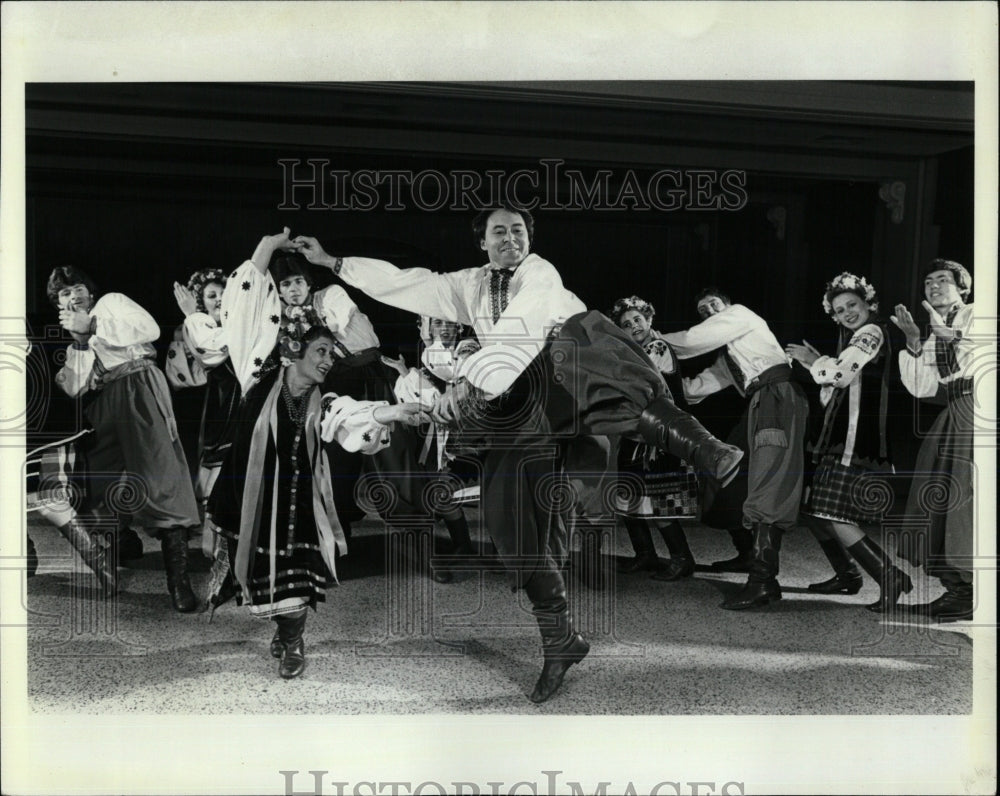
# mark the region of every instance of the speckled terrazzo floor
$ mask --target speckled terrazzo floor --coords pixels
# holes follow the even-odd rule
[[[830,598],[807,593],[804,586],[829,574],[818,545],[803,531],[787,536],[782,555],[783,602],[761,610],[729,612],[718,607],[725,594],[743,582],[744,576],[700,572],[676,584],[651,581],[646,574],[616,576],[603,592],[570,583],[574,611],[593,648],[585,662],[571,669],[557,699],[538,707],[526,700],[541,663],[539,638],[523,596],[511,594],[501,573],[486,573],[443,586],[419,575],[391,581],[384,576],[384,539],[376,522],[357,526],[351,556],[342,563],[342,583],[309,619],[306,634],[308,669],[298,681],[281,681],[267,650],[274,624],[254,619],[234,603],[221,607],[210,624],[206,614],[180,615],[169,608],[158,545],[145,538],[146,556],[133,567],[118,570],[124,587],[114,604],[97,601],[89,571],[75,576],[69,548],[52,527],[29,526],[43,562],[37,576],[26,581],[28,621],[28,693],[31,709],[42,712],[104,713],[581,714],[963,714],[972,708],[972,643],[962,626],[930,627],[884,621],[860,607],[878,595],[870,580],[858,596]],[[727,534],[692,527],[688,534],[696,557],[703,563],[731,555]],[[616,549],[604,551],[610,574],[615,555],[631,553],[624,533],[618,531]],[[938,592],[920,577],[909,601],[932,599]],[[198,591],[208,576],[203,562],[193,580]]]

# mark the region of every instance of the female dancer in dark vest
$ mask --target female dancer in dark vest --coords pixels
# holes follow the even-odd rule
[[[887,489],[879,489],[879,475],[894,473],[887,432],[889,377],[892,362],[888,332],[877,316],[878,304],[875,290],[864,277],[844,272],[827,284],[823,300],[824,310],[841,326],[837,356],[822,356],[808,344],[786,346],[787,353],[807,368],[821,389],[821,402],[826,408],[821,435],[811,443],[813,470],[805,491],[802,510],[836,574],[829,580],[808,586],[811,592],[857,594],[863,581],[844,548],[881,587],[880,599],[866,607],[872,611],[887,612],[913,587],[908,576],[892,564],[879,544],[863,532],[862,526],[880,526],[888,501],[881,500]]]

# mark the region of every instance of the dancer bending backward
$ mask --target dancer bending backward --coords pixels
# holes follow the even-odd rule
[[[973,305],[965,303],[972,290],[972,277],[965,267],[950,260],[934,259],[925,270],[923,307],[929,315],[931,334],[921,343],[919,328],[905,306],[897,304],[892,320],[906,335],[906,349],[898,353],[901,378],[908,391],[917,398],[932,397],[942,388],[947,397],[947,407],[932,425],[919,450],[906,510],[909,519],[929,517],[928,531],[904,540],[900,554],[914,565],[923,566],[928,575],[938,577],[947,591],[933,602],[911,606],[919,617],[941,622],[972,619],[974,604],[972,558],[976,552],[973,533],[973,457],[974,385],[970,368],[976,349],[968,334],[973,322]],[[927,501],[927,492],[943,485],[948,498],[927,510],[921,504]]]
[[[48,281],[48,297],[59,310],[59,321],[74,339],[55,381],[69,396],[83,398],[85,415],[95,432],[84,442],[86,509],[96,515],[101,509],[108,477],[126,474],[143,501],[132,513],[132,521],[161,541],[169,594],[177,612],[192,612],[199,606],[188,577],[187,530],[199,527],[199,513],[190,475],[178,434],[166,379],[155,363],[154,342],[160,337],[160,329],[150,314],[122,293],[108,293],[98,298],[95,285],[85,273],[70,265],[54,269]],[[92,568],[108,593],[117,590],[114,565],[75,517],[59,529]]]
[[[692,379],[682,379],[688,403],[695,403],[710,394],[734,385],[748,399],[748,494],[743,508],[744,524],[754,531],[754,557],[744,589],[721,604],[724,609],[743,610],[782,598],[778,578],[781,534],[795,527],[799,512],[803,481],[803,438],[808,417],[808,404],[801,386],[791,381],[792,371],[786,355],[764,320],[743,305],[731,304],[726,296],[715,289],[704,291],[698,302],[698,312],[706,319],[687,331],[662,335],[682,360],[725,348],[710,367]]]
[[[442,274],[418,268],[401,270],[384,261],[329,256],[314,238],[294,239],[310,262],[329,267],[345,281],[383,302],[414,312],[473,326],[482,348],[461,365],[457,380],[440,400],[437,418],[451,424],[460,419],[481,431],[484,440],[482,505],[486,526],[500,555],[530,599],[542,637],[545,665],[529,699],[541,703],[556,693],[568,668],[585,657],[590,647],[572,625],[562,574],[549,553],[548,533],[553,507],[541,490],[561,465],[552,457],[553,442],[582,435],[635,434],[695,464],[697,468],[722,479],[736,468],[742,453],[720,443],[689,415],[677,409],[666,394],[665,384],[640,347],[600,313],[587,311],[582,302],[564,287],[555,266],[529,251],[534,228],[530,212],[513,208],[497,208],[481,212],[473,223],[476,245],[490,257],[484,266]]]
[[[288,244],[288,228],[282,234],[263,237],[252,257],[231,275],[224,296],[223,320],[230,357],[244,395],[237,415],[233,442],[208,504],[212,522],[230,542],[232,571],[239,588],[238,601],[249,604],[252,615],[273,619],[278,625],[270,646],[271,655],[280,659],[279,675],[286,679],[297,677],[306,668],[303,637],[308,607],[325,600],[324,590],[336,582],[335,556],[346,554],[346,543],[337,515],[324,441],[369,454],[388,445],[393,423],[415,424],[426,418],[418,406],[365,401],[328,393],[321,398],[319,389],[334,362],[335,339],[327,328],[319,324],[285,323],[279,343],[279,319],[270,300],[276,287],[266,269],[273,251]],[[281,365],[261,367],[278,343]]]
[[[296,320],[324,324],[334,335],[334,365],[328,375],[324,389],[361,400],[396,401],[394,387],[397,376],[395,368],[381,356],[379,349],[380,342],[369,319],[356,305],[340,285],[331,285],[313,293],[309,264],[302,255],[290,250],[283,250],[275,253],[269,269],[277,287],[280,304],[273,295],[268,298],[287,324]],[[333,489],[346,533],[350,537],[350,523],[364,516],[355,499],[356,482],[363,470],[392,488],[395,499],[393,505],[380,509],[384,520],[420,518],[427,514],[421,502],[420,483],[411,475],[418,470],[416,458],[417,440],[413,429],[401,427],[391,437],[390,444],[369,457],[349,452],[335,445],[329,446],[328,455],[337,476]]]
[[[647,475],[654,474],[671,479],[672,490],[663,498],[680,508],[654,507],[651,497],[644,493],[624,517],[624,523],[636,554],[635,558],[618,567],[623,572],[653,571],[654,580],[671,581],[691,576],[695,570],[695,563],[683,529],[676,518],[680,516],[690,516],[690,505],[697,502],[697,482],[693,474],[686,472],[682,461],[643,442],[622,438],[619,443],[618,472],[630,473],[646,481]],[[636,296],[618,299],[609,314],[610,318],[643,349],[654,365],[668,382],[667,395],[674,400],[668,379],[677,375],[677,361],[669,346],[650,324],[656,312],[650,303]],[[670,558],[664,568],[657,557],[649,522],[657,527],[670,553]]]
[[[422,316],[419,322],[422,347],[420,368],[406,368],[401,356],[395,363],[400,373],[395,386],[395,394],[400,401],[420,403],[429,410],[434,408],[439,397],[455,379],[456,370],[462,361],[480,348],[476,339],[464,335],[465,329],[462,325],[441,319]],[[422,431],[423,442],[417,461],[428,474],[444,474],[452,471],[456,457],[449,445],[450,429],[444,424],[432,422]],[[473,552],[468,522],[460,505],[441,509],[440,515],[446,526],[452,543],[451,556],[469,555]],[[452,578],[446,570],[438,569],[434,573],[435,580],[446,582]]]
[[[814,467],[801,509],[836,573],[830,580],[808,586],[811,592],[857,594],[863,580],[844,548],[881,587],[880,599],[867,607],[870,611],[889,612],[902,594],[912,590],[910,578],[890,562],[882,547],[863,532],[862,526],[881,526],[881,512],[866,496],[880,474],[893,474],[887,429],[890,369],[893,365],[887,328],[879,321],[876,291],[865,278],[844,271],[827,285],[823,301],[824,310],[841,326],[836,357],[823,356],[807,343],[786,346],[787,353],[806,368],[821,387],[820,400],[826,411],[822,430],[811,446]]]

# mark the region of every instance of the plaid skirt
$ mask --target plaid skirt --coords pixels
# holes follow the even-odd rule
[[[893,489],[884,477],[892,472],[888,469],[878,470],[852,465],[842,465],[839,454],[824,456],[814,470],[811,481],[805,488],[802,512],[819,518],[858,525],[877,525],[892,505]]]
[[[619,472],[614,492],[616,514],[646,518],[675,519],[696,518],[698,513],[698,480],[694,469],[685,462],[669,454],[657,451],[644,444],[621,439],[619,454]]]

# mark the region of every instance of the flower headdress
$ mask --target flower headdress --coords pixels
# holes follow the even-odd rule
[[[823,300],[823,307],[826,314],[835,320],[832,304],[832,299],[841,294],[847,292],[855,294],[865,302],[871,312],[878,312],[878,306],[877,295],[874,287],[863,277],[845,271],[826,284]]]
[[[315,326],[322,326],[323,322],[311,303],[299,306],[285,305],[282,311],[283,318],[279,327],[278,352],[282,365],[288,366],[295,360],[301,358],[302,341],[306,334]]]
[[[615,303],[609,315],[613,321],[617,325],[624,314],[629,311],[636,311],[643,315],[649,321],[655,316],[655,310],[653,305],[637,296],[634,295],[630,297],[618,299]]]
[[[216,283],[225,288],[227,280],[226,272],[221,269],[215,268],[206,268],[195,272],[189,279],[186,286],[188,290],[192,292],[196,299],[196,310],[201,313],[206,313],[203,295],[204,290],[207,285],[211,283]]]

